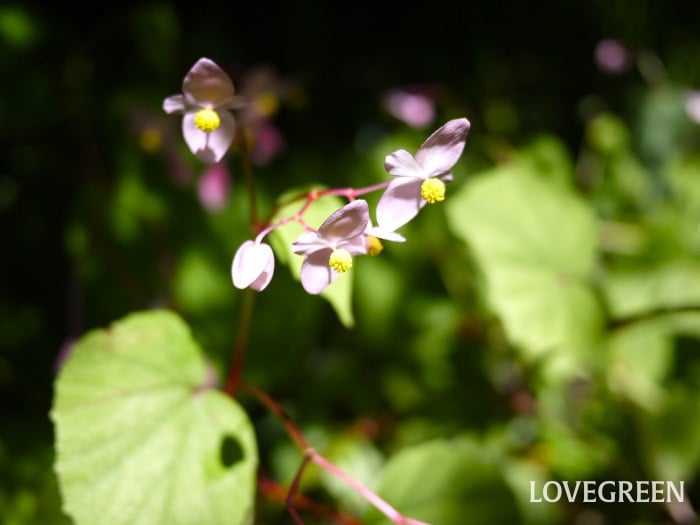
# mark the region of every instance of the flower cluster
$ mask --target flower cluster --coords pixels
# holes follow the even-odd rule
[[[367,202],[361,199],[353,200],[330,215],[317,230],[308,227],[292,245],[293,252],[304,257],[301,269],[301,285],[310,294],[319,294],[342,273],[352,268],[354,255],[376,255],[382,250],[381,239],[397,242],[406,240],[395,230],[412,220],[424,206],[445,200],[445,183],[454,179],[450,171],[462,154],[470,124],[466,118],[450,120],[435,132],[423,143],[414,156],[402,149],[386,155],[385,165],[387,172],[395,178],[386,185],[379,185],[385,190],[377,205],[377,227],[371,224]],[[246,241],[236,252],[231,270],[234,285],[239,288],[250,287],[261,292],[269,283],[274,263],[272,249],[260,239],[278,225],[271,225],[254,241]],[[356,195],[366,193],[363,188],[349,192]]]
[[[353,256],[378,254],[382,249],[381,239],[396,242],[406,241],[396,230],[412,220],[426,204],[434,204],[445,199],[446,184],[454,179],[451,170],[462,154],[470,124],[466,117],[449,121],[437,130],[422,144],[414,155],[402,149],[386,155],[385,167],[392,180],[364,188],[350,188],[315,191],[308,194],[306,203],[296,215],[265,225],[255,239],[245,241],[237,250],[232,262],[231,273],[234,286],[240,289],[249,288],[260,291],[268,287],[274,272],[275,260],[272,248],[263,241],[265,236],[275,229],[291,221],[299,222],[306,229],[292,245],[293,252],[302,256],[301,283],[309,294],[319,294],[341,274],[353,268]],[[219,162],[229,148],[235,132],[235,121],[231,111],[244,106],[244,99],[235,95],[233,82],[212,60],[201,58],[188,72],[183,82],[182,93],[166,98],[162,106],[167,113],[184,113],[182,127],[185,140],[194,154],[208,164]],[[303,221],[303,213],[312,201],[327,195],[346,196],[350,202],[334,212],[316,230]],[[356,198],[379,189],[385,190],[376,207],[376,226],[372,224],[367,201]]]

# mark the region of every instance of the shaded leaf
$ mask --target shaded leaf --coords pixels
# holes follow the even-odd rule
[[[497,464],[491,460],[481,447],[466,439],[452,440],[438,440],[405,449],[390,459],[380,480],[378,493],[406,516],[438,525],[453,525],[515,523],[520,522],[515,498],[508,487]],[[366,521],[371,524],[384,524],[388,521],[372,509]]]

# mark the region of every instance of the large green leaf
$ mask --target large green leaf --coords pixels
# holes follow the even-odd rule
[[[179,317],[166,311],[151,311],[131,315],[104,330],[91,331],[79,341],[57,380],[52,417],[56,427],[57,469],[66,513],[79,525],[105,524],[116,525],[187,525],[244,524],[251,518],[256,481],[257,453],[253,429],[245,413],[234,401],[212,388],[212,375],[187,327]]]
[[[378,493],[405,516],[438,525],[499,524],[520,522],[516,500],[506,483],[498,465],[488,457],[483,447],[465,439],[452,440],[437,440],[403,450],[388,462],[379,484]],[[366,524],[389,524],[388,520],[373,509],[367,517]]]
[[[301,265],[303,261],[303,257],[292,252],[291,245],[304,230],[303,226],[294,220],[284,225],[275,229],[270,236],[272,246],[279,261],[289,266],[291,272],[295,279],[300,280]],[[352,291],[353,285],[352,272],[340,276],[320,294],[331,304],[342,323],[349,328],[355,324],[352,306]],[[314,201],[305,211],[303,217],[304,221],[312,227],[317,228],[334,212],[345,204],[341,198],[334,196],[325,196]],[[295,216],[303,206],[304,200],[282,206],[275,215],[272,222]],[[280,198],[280,203],[288,200],[290,196],[302,194],[307,189],[298,189],[288,192]]]
[[[544,351],[559,347],[585,347],[597,339],[603,321],[596,297],[587,281],[594,268],[596,253],[596,225],[591,211],[582,200],[561,184],[539,176],[529,163],[514,163],[490,171],[463,186],[450,200],[447,209],[448,222],[454,234],[467,242],[486,279],[488,301],[501,318],[510,339],[524,350],[529,357],[540,356]]]

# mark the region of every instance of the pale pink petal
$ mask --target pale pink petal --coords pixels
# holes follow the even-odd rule
[[[407,240],[403,236],[397,233],[378,226],[372,226],[366,230],[366,234],[385,240],[393,242],[404,242]]]
[[[467,134],[470,128],[470,124],[466,117],[449,121],[430,136],[421,146],[416,154],[416,160],[426,178],[437,176],[448,172],[454,165],[462,154],[465,144]]]
[[[217,111],[220,118],[220,125],[218,129],[209,134],[209,139],[208,144],[209,148],[213,153],[214,162],[221,160],[228,150],[233,140],[235,134],[236,128],[235,120],[232,114],[228,111]]]
[[[292,246],[294,253],[302,255],[308,255],[322,249],[328,248],[330,246],[326,241],[319,237],[318,233],[314,231],[305,231],[292,244]]]
[[[257,291],[263,291],[268,285],[273,277],[275,265],[275,261],[274,256],[270,256],[267,265],[261,274],[256,280],[251,283],[250,287]]]
[[[410,178],[397,178],[391,182],[377,204],[376,213],[378,225],[382,230],[391,232],[404,225],[416,216],[426,202],[420,195],[422,180]]]
[[[416,160],[408,151],[402,149],[388,154],[385,159],[385,167],[389,174],[398,177],[403,177],[424,178],[421,169]]]
[[[219,66],[209,59],[205,58],[200,58],[186,75],[183,84],[183,93],[195,100],[200,104],[216,107],[230,99],[234,96],[234,87],[230,78]]]
[[[348,251],[352,255],[363,255],[367,253],[367,246],[364,232],[363,234],[344,240],[337,244],[336,248],[342,248]]]
[[[184,111],[186,106],[185,101],[183,95],[177,94],[166,98],[163,102],[163,108],[165,112],[169,114],[176,113],[180,113]]]
[[[231,268],[231,274],[233,283],[238,289],[243,289],[249,286],[257,285],[254,289],[260,291],[268,284],[274,270],[274,256],[272,250],[268,244],[258,244],[251,240],[246,240],[239,248],[234,257]]]
[[[222,101],[216,105],[217,108],[222,109],[234,110],[239,109],[247,105],[248,103],[247,99],[242,96],[232,96]]]
[[[220,125],[218,129],[211,133],[207,133],[196,127],[194,123],[195,113],[191,112],[185,113],[182,126],[184,138],[190,149],[202,162],[209,163],[214,163],[220,161],[230,146],[235,132],[235,121],[232,115],[226,111],[219,111]]]
[[[337,278],[338,273],[329,267],[329,259],[333,249],[327,248],[315,252],[307,256],[302,264],[301,271],[301,279],[302,285],[307,293],[315,295],[320,293],[332,282]]]
[[[319,228],[318,231],[319,236],[332,243],[345,239],[361,235],[365,230],[369,221],[369,212],[367,202],[361,198],[342,207],[329,216]]]

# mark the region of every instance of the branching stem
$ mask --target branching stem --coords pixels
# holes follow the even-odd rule
[[[396,525],[431,525],[427,523],[406,517],[370,489],[339,468],[329,460],[317,452],[308,442],[294,422],[276,401],[263,391],[251,385],[244,383],[242,387],[256,397],[274,415],[281,421],[290,437],[304,455],[301,465],[295,476],[286,499],[286,503],[293,518],[298,525],[304,525],[293,504],[300,481],[307,466],[312,462],[339,479],[350,487]]]

